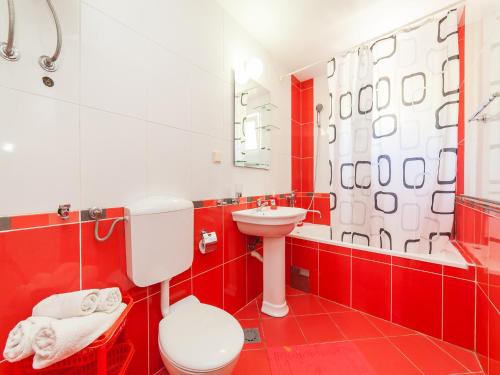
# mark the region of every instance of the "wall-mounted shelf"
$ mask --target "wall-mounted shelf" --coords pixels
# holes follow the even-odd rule
[[[488,116],[485,114],[481,115],[484,111],[495,99],[500,97],[500,92],[494,92],[488,99],[469,119],[469,122],[478,121],[484,122],[491,121],[499,118],[497,117],[499,116]]]
[[[280,128],[274,125],[265,125],[255,128],[258,129],[266,130],[270,131],[274,129],[279,130]]]
[[[271,111],[279,108],[275,105],[271,103],[266,103],[255,107],[254,108],[255,110],[262,111]]]

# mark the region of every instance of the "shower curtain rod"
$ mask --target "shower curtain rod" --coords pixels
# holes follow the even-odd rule
[[[363,42],[355,45],[347,49],[339,51],[331,55],[334,56],[345,53],[364,45],[369,44],[377,40],[392,34],[396,33],[413,25],[426,20],[432,17],[437,14],[451,9],[460,5],[464,4],[467,0],[461,0],[454,3],[448,5],[444,7],[401,26],[370,39]],[[281,76],[280,81],[284,78],[300,72],[319,64],[328,62],[323,59],[307,65],[293,71]]]

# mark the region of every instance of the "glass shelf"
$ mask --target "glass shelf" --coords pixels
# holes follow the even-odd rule
[[[255,110],[264,111],[271,111],[278,108],[277,106],[271,103],[267,103],[254,107]]]

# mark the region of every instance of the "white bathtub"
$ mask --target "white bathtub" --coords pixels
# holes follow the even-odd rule
[[[466,269],[468,268],[468,264],[453,244],[448,241],[442,243],[438,249],[434,249],[432,254],[426,254],[406,253],[401,251],[389,250],[349,243],[332,240],[330,226],[315,224],[304,223],[302,227],[296,227],[289,237],[296,238],[350,248],[382,254],[421,261]]]

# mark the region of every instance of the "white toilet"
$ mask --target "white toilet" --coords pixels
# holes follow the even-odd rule
[[[237,320],[228,313],[216,307],[201,303],[195,296],[189,296],[169,307],[169,280],[189,268],[193,260],[193,215],[194,211],[192,202],[188,200],[157,197],[152,197],[126,207],[125,213],[126,217],[127,272],[129,277],[136,285],[144,287],[161,282],[161,307],[163,318],[159,325],[159,349],[164,364],[171,375],[182,374],[230,374],[236,364],[244,342],[243,330]]]

